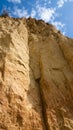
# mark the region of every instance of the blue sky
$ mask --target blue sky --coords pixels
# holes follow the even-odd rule
[[[52,24],[65,35],[69,37],[73,38],[73,13],[72,15],[73,9],[73,0],[0,0],[0,12],[2,12],[2,9],[5,8],[9,11],[10,15],[10,16],[15,17],[26,17],[28,18],[30,16],[34,18],[41,19]]]

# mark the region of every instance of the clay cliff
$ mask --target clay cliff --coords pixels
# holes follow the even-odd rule
[[[23,18],[22,19],[8,18],[1,17],[0,20],[0,130],[73,130],[73,39],[71,39],[62,35],[59,31],[55,29],[55,27],[41,20],[37,20],[30,18],[27,19]]]

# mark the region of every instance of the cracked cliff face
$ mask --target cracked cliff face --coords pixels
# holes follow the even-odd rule
[[[73,39],[68,39],[70,38],[65,37],[51,25],[44,22],[42,20],[38,21],[34,19],[29,18],[29,19],[0,18],[0,130],[72,130],[73,128]]]

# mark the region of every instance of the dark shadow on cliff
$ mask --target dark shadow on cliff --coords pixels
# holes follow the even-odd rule
[[[34,130],[37,123],[37,127],[35,128],[39,128],[39,124],[40,126],[40,130],[42,126],[42,130],[50,130],[46,128],[48,127],[46,127],[47,125],[47,121],[45,117],[46,115],[45,111],[46,112],[44,108],[45,106],[43,99],[41,90],[40,85],[40,78],[36,79],[34,77],[33,70],[32,72],[31,67],[30,69],[29,75],[30,79],[29,92],[27,93],[28,95],[29,102],[30,102],[32,106],[32,110],[34,111],[32,119],[33,121],[34,122],[35,119],[36,121],[34,124],[33,122],[33,126]],[[40,120],[41,124],[38,123]]]
[[[10,34],[8,34],[2,30],[2,32],[3,32],[1,37],[0,40],[0,69],[2,80],[4,80],[5,70],[6,57],[8,52],[9,52],[10,48],[10,41],[11,37],[10,39]]]

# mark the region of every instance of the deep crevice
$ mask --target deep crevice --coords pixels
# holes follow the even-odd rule
[[[4,80],[5,74],[5,62],[6,54],[0,47],[0,70],[2,79]]]
[[[40,83],[40,78],[35,80],[36,81],[38,85],[39,95],[41,106],[42,111],[40,112],[42,112],[43,122],[44,122],[44,126],[43,130],[50,130],[49,123],[48,125],[48,120],[46,112],[46,104],[44,99],[43,94]]]
[[[20,127],[23,126],[23,120],[22,116],[18,113],[17,114],[17,121]]]

